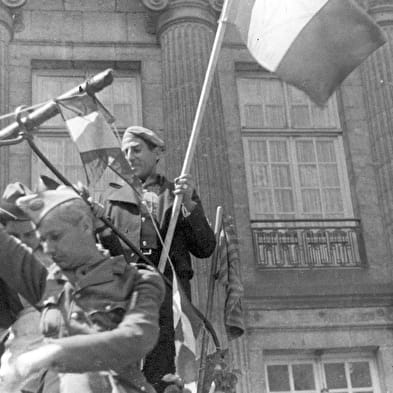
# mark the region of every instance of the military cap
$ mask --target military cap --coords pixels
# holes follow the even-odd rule
[[[31,219],[16,205],[16,200],[20,197],[31,194],[31,190],[20,182],[16,182],[8,185],[5,190],[2,196],[0,203],[0,221],[4,223],[8,221],[13,220],[26,221]]]
[[[165,143],[156,133],[149,129],[139,126],[131,126],[126,129],[122,141],[122,149],[123,151],[131,146],[135,145],[135,137],[139,138],[143,140],[161,148],[164,150],[165,148]]]
[[[73,188],[61,185],[55,190],[52,189],[46,190],[22,197],[17,199],[16,203],[30,218],[37,226],[45,216],[56,207],[68,201],[81,198]]]
[[[45,175],[40,175],[37,186],[35,190],[37,192],[41,192],[50,189],[57,189],[60,185],[60,183],[59,183],[53,179]]]

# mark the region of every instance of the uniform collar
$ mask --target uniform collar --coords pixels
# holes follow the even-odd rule
[[[137,194],[129,185],[125,184],[126,185],[120,186],[112,191],[107,198],[107,200],[111,201],[131,203],[132,204],[139,205],[139,198]],[[160,193],[162,193],[167,189],[173,189],[173,187],[169,181],[162,175],[157,174],[148,178],[143,185],[143,189],[153,185],[157,185],[160,189]]]
[[[95,285],[113,281],[115,275],[120,275],[124,273],[127,265],[122,255],[117,257],[111,258],[107,257],[100,259],[92,264],[78,268],[75,272],[75,280],[76,278],[75,286],[79,289],[93,285]]]

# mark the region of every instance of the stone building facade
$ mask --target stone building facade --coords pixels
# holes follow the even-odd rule
[[[225,345],[229,344],[235,367],[242,371],[237,391],[246,393],[269,392],[317,392],[326,387],[332,392],[387,392],[393,390],[393,266],[393,62],[392,49],[393,4],[388,0],[362,0],[361,5],[381,24],[388,42],[350,75],[323,109],[318,108],[303,95],[257,66],[232,27],[228,28],[211,91],[192,168],[198,190],[210,219],[214,221],[216,207],[221,204],[234,219],[240,243],[241,270],[245,291],[244,301],[246,332],[243,338],[227,344],[218,316],[214,321]],[[1,0],[0,8],[0,111],[6,113],[21,105],[33,105],[55,97],[91,75],[109,67],[114,70],[115,82],[99,96],[115,115],[120,133],[128,124],[140,124],[159,131],[166,140],[169,148],[161,167],[171,178],[180,172],[216,28],[222,1],[215,0]],[[83,171],[59,117],[44,124],[35,135],[36,142],[56,165],[73,181],[83,177]],[[25,143],[0,149],[0,188],[17,179],[33,187],[38,174],[47,171]],[[194,300],[203,309],[207,288],[208,261],[195,261]],[[108,176],[97,187],[97,193],[104,189]]]

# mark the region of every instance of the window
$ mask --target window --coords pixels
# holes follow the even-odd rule
[[[79,154],[69,136],[61,116],[57,115],[43,124],[35,139],[38,146],[54,165],[72,182],[82,181],[86,185],[86,178]],[[114,82],[96,95],[115,117],[116,125],[120,132],[132,124],[141,124],[141,99],[139,75],[137,71],[114,70]],[[33,70],[33,105],[38,103],[47,101],[64,93],[98,72],[103,71],[106,67],[95,70],[86,71],[79,69]],[[39,175],[44,174],[55,177],[33,153],[32,162],[32,173],[33,185]],[[103,192],[110,181],[119,181],[109,169],[91,192],[96,196]]]
[[[322,389],[326,389],[330,393],[379,393],[379,381],[375,361],[371,355],[360,355],[356,356],[340,355],[342,356],[332,354],[320,357],[308,358],[288,360],[268,360],[265,367],[266,383],[268,393],[293,393],[297,392],[308,393],[320,393]]]
[[[352,208],[350,203],[343,156],[341,136],[337,137],[295,137],[289,136],[280,138],[272,136],[244,137],[243,139],[249,195],[251,218],[256,220],[260,219],[323,218],[339,218],[352,216]]]
[[[341,128],[335,95],[322,109],[313,103],[303,92],[282,82],[271,74],[263,72],[247,72],[238,76],[237,81],[241,126],[250,214],[258,265],[262,267],[289,267],[293,268],[345,266],[352,267],[362,265],[363,255],[359,254],[360,222],[354,218],[351,200]]]

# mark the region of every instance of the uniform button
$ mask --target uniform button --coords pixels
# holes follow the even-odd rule
[[[81,294],[79,293],[77,293],[73,296],[77,299],[79,299],[81,296]]]
[[[142,241],[142,244],[143,246],[147,246],[147,242],[146,241]]]
[[[78,315],[79,316],[77,312],[72,312],[70,316],[72,320],[73,319],[78,319]]]
[[[145,222],[146,218],[144,217],[141,218],[142,222]]]
[[[109,311],[111,309],[111,305],[107,305],[105,308],[105,310]]]

